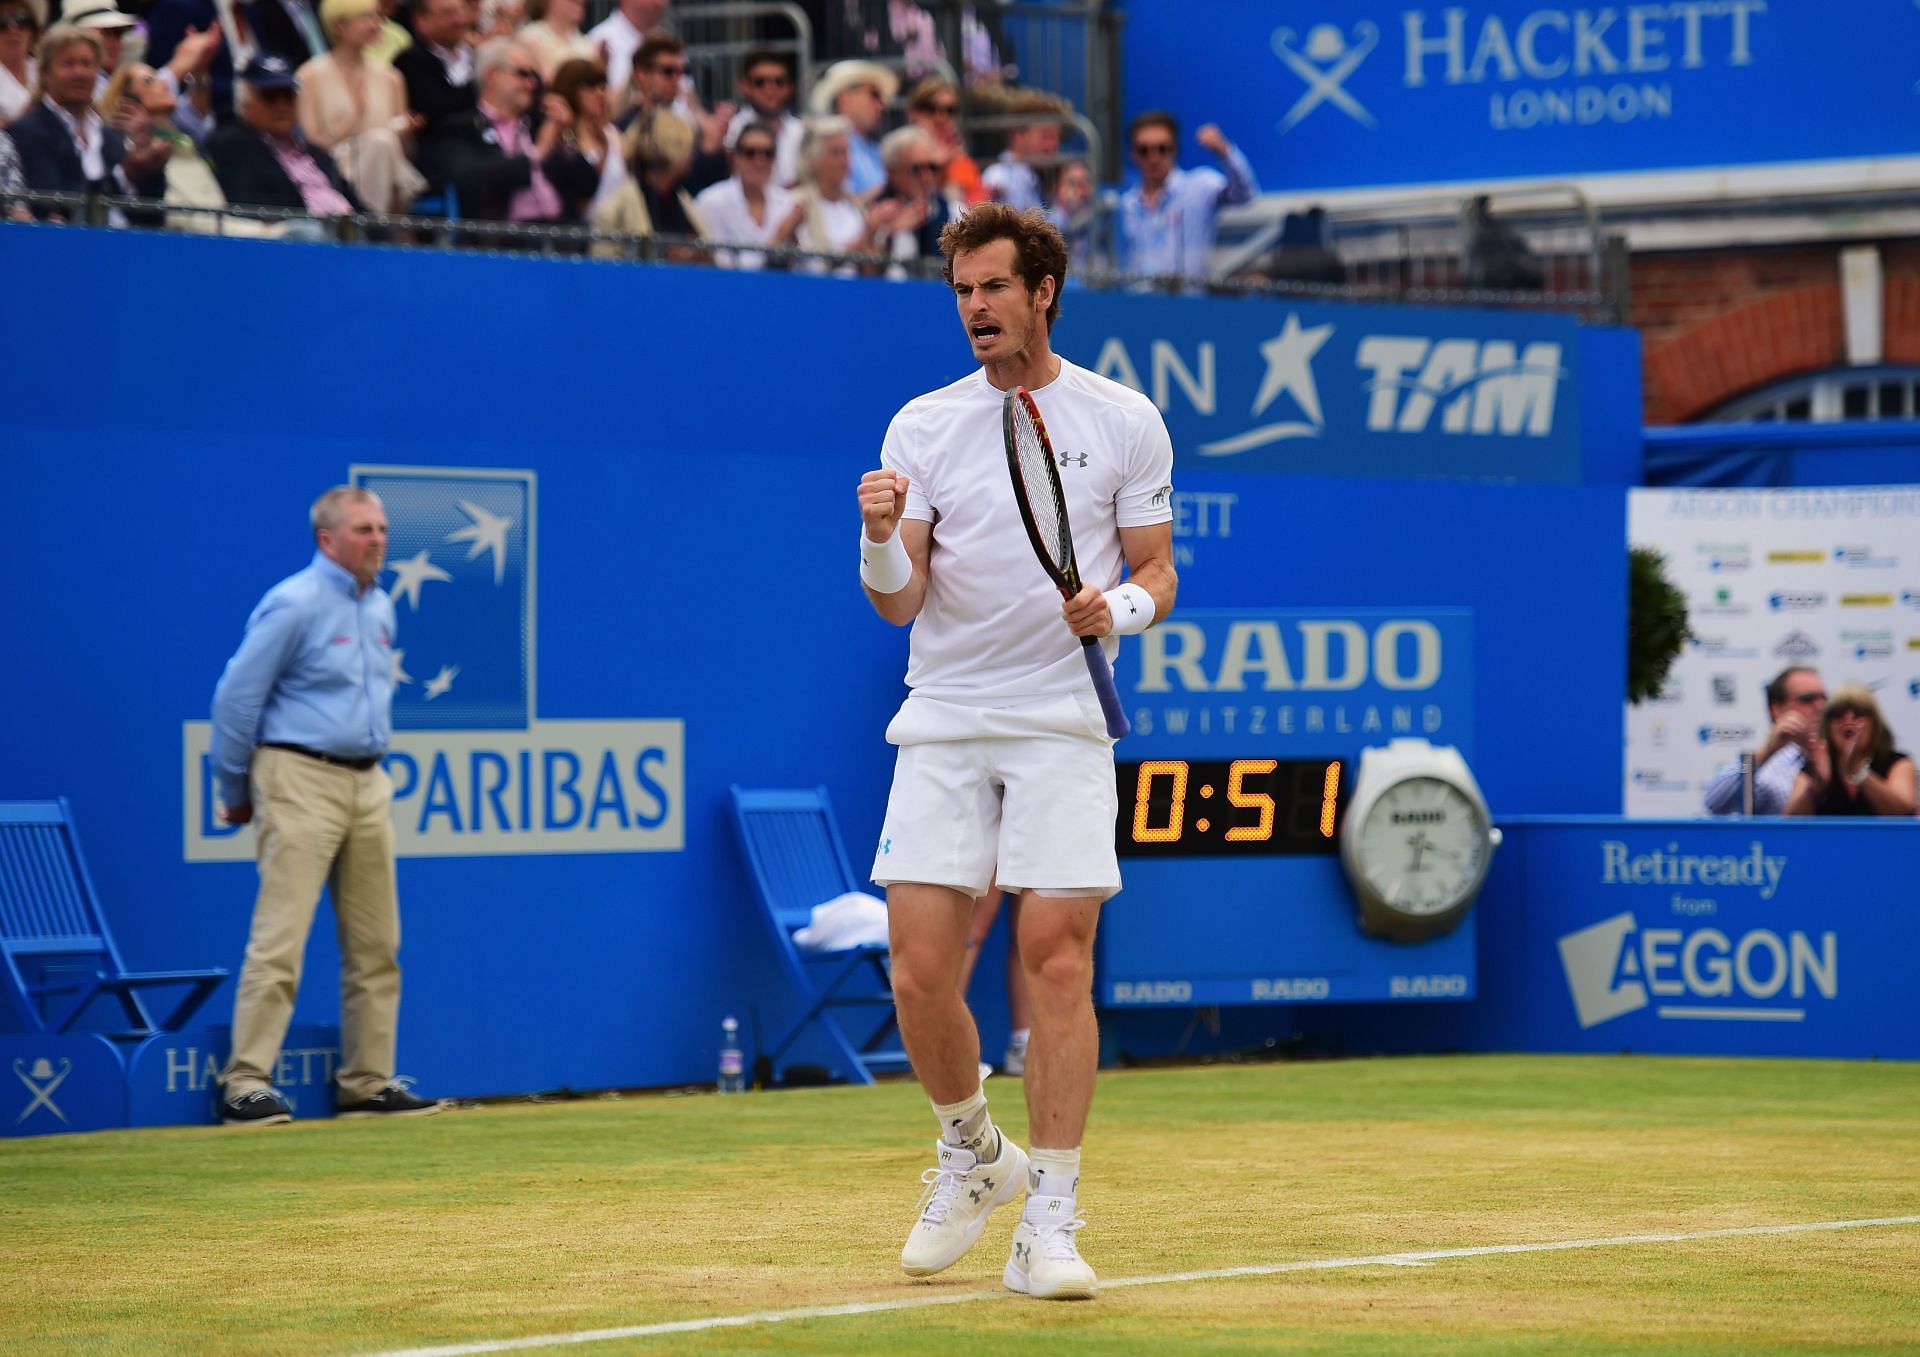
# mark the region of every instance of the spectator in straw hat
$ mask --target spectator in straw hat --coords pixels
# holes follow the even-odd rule
[[[899,78],[889,67],[871,61],[847,60],[830,65],[815,83],[809,97],[809,109],[814,116],[840,116],[849,123],[848,146],[850,162],[846,188],[853,196],[865,199],[881,187],[887,178],[877,139],[886,109],[899,92]]]

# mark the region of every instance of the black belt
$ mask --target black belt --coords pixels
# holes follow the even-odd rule
[[[327,764],[362,771],[371,770],[380,763],[379,757],[344,758],[296,744],[280,742],[262,742],[260,747],[283,750],[296,753]]]

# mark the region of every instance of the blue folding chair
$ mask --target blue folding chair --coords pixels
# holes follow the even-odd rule
[[[761,1056],[771,1071],[801,1035],[814,1030],[833,1047],[851,1083],[872,1084],[875,1073],[909,1068],[907,1054],[901,1049],[884,943],[823,952],[800,948],[792,934],[810,923],[812,908],[861,887],[850,868],[824,786],[808,790],[747,790],[731,787],[733,809],[762,915],[769,928],[783,970],[804,1008],[798,1018]],[[884,1018],[849,1030],[845,1020],[863,1008],[871,1018],[884,1008]]]
[[[19,1031],[54,1034],[72,1032],[98,1001],[110,1017],[106,1025],[81,1026],[119,1041],[134,1041],[161,1031],[179,1031],[227,976],[226,969],[134,973],[125,969],[105,922],[81,854],[69,805],[64,798],[54,801],[0,802],[0,958]],[[155,1022],[142,1000],[141,991],[161,986],[187,986],[186,992],[161,1021]]]

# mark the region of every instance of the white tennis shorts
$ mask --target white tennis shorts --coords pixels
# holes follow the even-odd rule
[[[1112,746],[1097,699],[1090,690],[983,708],[911,694],[888,728],[887,739],[898,747],[894,778],[871,876],[877,884],[920,883],[950,887],[977,898],[995,889],[1039,891],[1042,895],[1111,897],[1121,886],[1114,837],[1117,795]]]

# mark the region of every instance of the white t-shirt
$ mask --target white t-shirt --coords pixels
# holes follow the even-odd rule
[[[604,20],[586,33],[587,41],[604,52],[609,91],[615,99],[623,99],[630,84],[633,59],[645,36],[617,8]]]
[[[768,244],[792,210],[795,199],[792,192],[770,183],[765,190],[765,223],[756,222],[749,211],[743,188],[737,178],[730,178],[703,189],[694,200],[711,241],[734,244]],[[765,255],[749,251],[736,254],[722,251],[715,261],[721,266],[753,271],[765,267]]]
[[[1037,560],[1017,508],[1002,435],[1003,394],[979,370],[958,382],[909,402],[892,420],[883,443],[880,463],[909,477],[904,517],[933,523],[928,596],[913,625],[906,682],[917,694],[966,702],[1020,699],[1091,688],[1080,643],[1060,617],[1062,599]],[[1171,521],[1172,446],[1160,413],[1144,395],[1061,359],[1060,376],[1033,394],[1057,456],[1082,580],[1108,590],[1121,581],[1125,559],[1118,530]],[[1110,659],[1119,646],[1117,637],[1103,640]]]

